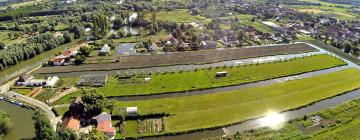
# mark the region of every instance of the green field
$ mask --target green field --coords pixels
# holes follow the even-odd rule
[[[349,9],[348,8],[324,6],[306,6],[300,5],[302,6],[288,6],[292,9],[297,10],[301,12],[304,12],[313,14],[317,16],[323,15],[321,16],[327,16],[336,18],[340,20],[351,20],[357,17],[356,13],[348,12]]]
[[[11,90],[15,91],[17,93],[24,95],[25,95],[29,94],[32,90],[32,88],[15,88]]]
[[[310,104],[317,101],[338,95],[342,93],[356,89],[360,87],[360,71],[355,69],[347,69],[341,71],[305,79],[292,81],[261,87],[252,88],[199,96],[189,96],[177,98],[172,98],[152,100],[142,101],[118,102],[114,105],[123,107],[138,106],[140,114],[165,113],[171,114],[170,116],[165,118],[165,132],[175,132],[192,130],[197,129],[208,128],[230,124],[258,117],[265,115],[269,111],[273,111],[278,112],[296,108]]]
[[[345,63],[338,59],[328,55],[317,55],[312,57],[299,58],[284,62],[271,63],[265,64],[241,66],[242,67],[231,67],[206,69],[188,72],[178,72],[162,74],[154,74],[150,76],[151,80],[146,82],[144,80],[144,76],[136,76],[126,80],[120,80],[114,77],[110,77],[107,84],[98,90],[108,96],[119,96],[136,95],[153,94],[167,92],[173,92],[191,90],[211,88],[225,86],[241,84],[258,81],[280,77],[284,76],[293,75],[316,70],[324,69],[337,66],[344,65]],[[215,78],[216,72],[220,71],[227,71],[230,75],[227,77],[219,78]]]
[[[160,11],[156,13],[156,16],[157,20],[165,21],[169,22],[184,23],[199,22],[204,24],[210,22],[205,17],[199,16],[192,16],[187,9],[176,9],[178,10],[170,11],[171,12],[164,11]],[[146,19],[150,19],[152,14],[150,13],[146,15],[145,16]]]
[[[10,32],[6,31],[0,31],[0,42],[4,43],[7,47],[8,46],[12,44],[24,42],[26,39],[24,38],[20,38],[20,37],[17,39],[9,39],[8,34]]]

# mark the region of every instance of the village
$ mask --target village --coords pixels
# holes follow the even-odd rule
[[[358,91],[360,62],[360,17],[357,12],[360,6],[319,1],[314,2],[293,0],[257,2],[242,0],[196,1],[142,1],[127,0],[99,2],[95,1],[72,0],[48,1],[32,3],[33,9],[16,11],[15,6],[8,6],[4,15],[0,15],[0,58],[0,80],[3,84],[0,88],[0,99],[34,111],[42,110],[49,122],[48,126],[55,130],[56,139],[70,135],[79,139],[90,139],[95,136],[104,139],[138,139],[150,137],[196,139],[240,137],[248,136],[255,139],[251,131],[259,127],[250,125],[243,130],[233,128],[245,122],[270,118],[283,118],[274,116],[314,106],[324,101],[345,96],[346,100],[338,101],[336,105],[349,101],[347,95]],[[316,136],[321,131],[332,133],[333,126],[346,124],[333,116],[324,116],[321,109],[313,109],[303,121],[295,120],[305,116],[294,113],[296,118],[285,118],[281,123],[293,120],[297,124],[286,124],[298,128],[300,136]],[[278,113],[268,112],[267,106]]]

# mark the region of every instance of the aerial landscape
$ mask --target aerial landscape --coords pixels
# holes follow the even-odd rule
[[[124,139],[157,140],[199,140],[288,139],[355,140],[360,139],[360,81],[360,0],[0,0],[0,140],[93,140]]]

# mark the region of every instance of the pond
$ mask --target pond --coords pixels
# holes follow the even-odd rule
[[[34,138],[35,136],[34,121],[32,120],[32,116],[34,112],[34,111],[29,109],[23,108],[19,106],[15,105],[5,101],[0,100],[0,109],[10,115],[11,120],[14,126],[10,133],[5,136],[5,140],[10,140],[29,139]]]

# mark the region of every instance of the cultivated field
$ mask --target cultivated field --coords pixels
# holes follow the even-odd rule
[[[328,55],[319,55],[315,56],[294,59],[289,61],[283,62],[255,65],[250,65],[238,67],[215,68],[186,72],[178,72],[163,74],[157,74],[149,76],[135,76],[129,79],[119,79],[115,77],[110,78],[108,83],[103,87],[98,90],[108,96],[117,96],[140,95],[152,94],[168,92],[175,92],[191,90],[211,88],[225,86],[241,84],[252,82],[265,80],[285,76],[292,75],[334,67],[347,64],[346,63],[338,59]],[[227,77],[219,78],[215,78],[216,72],[220,71],[227,71],[230,75]],[[152,78],[148,81],[144,81],[145,77]]]
[[[148,55],[134,56],[122,57],[119,63],[105,64],[92,64],[76,66],[49,67],[44,67],[36,71],[37,74],[56,73],[70,72],[87,71],[112,70],[125,69],[132,68],[151,67],[172,65],[191,64],[197,64],[218,62],[222,61],[249,58],[274,55],[302,53],[306,52],[317,51],[316,49],[311,47],[306,44],[299,43],[301,44],[282,45],[267,47],[245,48],[234,49],[216,50],[211,50],[188,52],[184,52],[168,54],[154,55]]]
[[[245,89],[206,95],[181,97],[182,98],[173,98],[142,101],[122,102],[117,102],[116,105],[121,107],[132,106],[138,106],[140,114],[167,113],[171,116],[165,118],[165,132],[172,132],[187,131],[197,129],[208,128],[230,124],[265,115],[270,110],[277,112],[297,108],[327,98],[331,97],[356,89],[360,87],[360,71],[355,69],[347,69],[341,71],[305,79],[286,82],[286,83],[277,84],[261,87]]]

